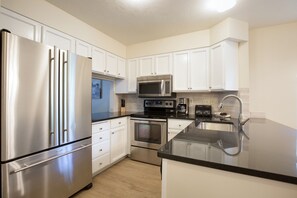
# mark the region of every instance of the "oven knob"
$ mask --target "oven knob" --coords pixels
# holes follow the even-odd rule
[[[165,105],[168,106],[168,103],[166,101]]]

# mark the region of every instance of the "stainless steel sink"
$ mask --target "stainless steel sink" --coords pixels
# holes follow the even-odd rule
[[[200,129],[211,130],[221,131],[230,132],[236,132],[235,126],[231,123],[224,123],[208,122],[200,122],[196,128]]]

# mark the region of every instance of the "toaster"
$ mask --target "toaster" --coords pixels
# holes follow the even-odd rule
[[[198,117],[212,117],[212,109],[211,105],[195,105],[195,116]]]

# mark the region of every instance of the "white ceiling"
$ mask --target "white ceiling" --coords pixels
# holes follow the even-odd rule
[[[200,30],[207,29],[227,18],[230,17],[248,22],[251,28],[273,25],[295,21],[297,21],[297,0],[239,0],[234,8],[224,13],[218,13],[214,11],[207,10],[205,4],[208,0],[46,0],[49,2],[69,13],[74,16],[124,44],[129,45],[170,36],[187,33]]]

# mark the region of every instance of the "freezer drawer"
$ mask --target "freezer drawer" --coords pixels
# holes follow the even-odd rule
[[[38,197],[47,198],[65,198],[70,196],[86,186],[92,182],[92,170],[91,147],[91,139],[82,141],[38,154],[1,165],[2,177],[2,197],[9,198],[19,198],[17,197],[26,198]]]

